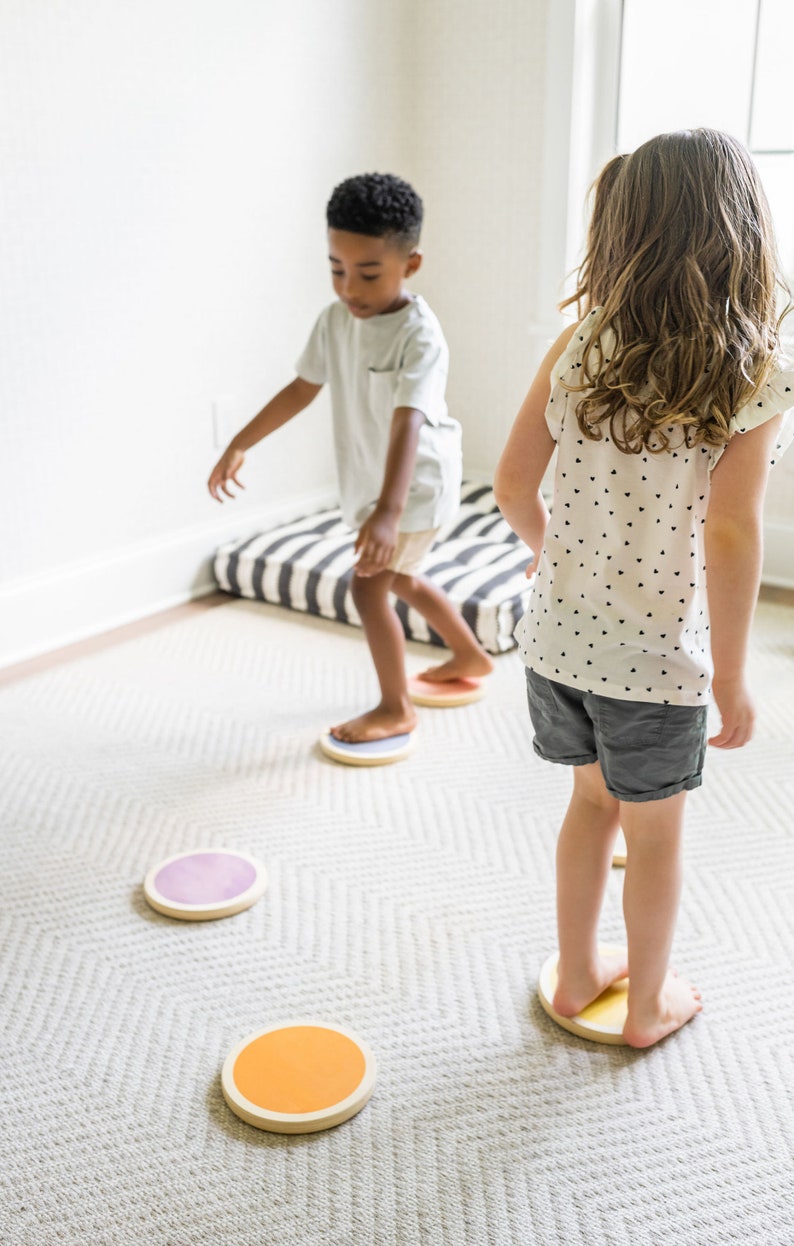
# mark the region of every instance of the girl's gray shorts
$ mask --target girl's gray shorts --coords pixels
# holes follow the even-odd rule
[[[534,749],[539,756],[549,761],[576,766],[599,762],[608,792],[619,800],[637,802],[662,799],[700,786],[706,750],[707,708],[620,700],[582,691],[547,679],[528,668],[526,672],[529,710],[535,732]]]

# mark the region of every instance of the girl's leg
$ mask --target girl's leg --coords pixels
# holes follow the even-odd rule
[[[408,694],[404,666],[404,635],[401,623],[388,599],[394,575],[390,570],[371,577],[352,576],[351,588],[353,599],[360,616],[375,666],[381,692],[381,701],[373,710],[332,728],[332,735],[347,742],[363,742],[412,731],[416,725],[416,713]]]
[[[463,617],[455,608],[443,592],[424,577],[396,573],[391,587],[398,597],[420,613],[453,653],[453,657],[448,661],[421,673],[421,678],[440,682],[467,677],[478,677],[488,675],[493,670],[493,662],[479,643]]]
[[[611,867],[613,846],[619,823],[620,802],[606,790],[600,766],[596,763],[573,767],[574,784],[572,796],[559,836],[557,850],[557,908],[559,948],[558,984],[553,1001],[554,1009],[564,1016],[575,1016],[613,982],[627,974],[626,957],[601,958],[598,952],[598,925],[606,883]]]
[[[629,981],[628,1014],[623,1035],[631,1046],[649,1046],[681,1026],[701,1010],[700,993],[670,970],[669,964],[682,881],[682,836],[686,791],[665,799],[648,802],[621,802],[620,816],[627,843],[627,858],[624,887],[624,908],[629,950]]]

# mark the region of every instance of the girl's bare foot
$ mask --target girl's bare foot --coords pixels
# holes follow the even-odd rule
[[[413,731],[417,723],[417,717],[410,700],[407,705],[396,711],[387,709],[381,705],[372,710],[346,722],[331,728],[331,735],[338,740],[350,743],[358,743],[382,739]]]
[[[628,1015],[623,1030],[623,1037],[630,1046],[640,1048],[648,1047],[680,1028],[702,1010],[701,993],[694,987],[671,970],[667,974],[659,999],[650,1004],[638,1004],[633,1001],[630,990]]]
[[[483,651],[474,650],[471,654],[456,656],[441,664],[421,672],[417,677],[425,681],[442,683],[465,678],[478,678],[486,676],[492,672],[494,664],[490,657]]]
[[[628,961],[625,953],[600,955],[594,967],[568,974],[564,969],[558,973],[558,982],[552,1002],[553,1009],[561,1016],[570,1017],[576,1016],[611,985],[627,976],[628,970]]]

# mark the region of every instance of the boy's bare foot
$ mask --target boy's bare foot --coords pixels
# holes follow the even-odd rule
[[[470,655],[462,656],[454,656],[446,662],[421,672],[417,677],[425,681],[442,683],[460,679],[485,677],[492,672],[494,664],[491,658],[483,651],[473,651]]]
[[[623,1037],[630,1046],[640,1048],[648,1047],[680,1028],[702,1010],[701,993],[693,986],[670,969],[665,980],[660,997],[653,1005],[637,1005],[632,1003],[630,993],[628,1015],[623,1030]]]
[[[570,1017],[576,1016],[611,985],[627,976],[628,970],[628,962],[625,954],[616,953],[599,956],[595,969],[572,975],[563,973],[558,978],[558,982],[552,1002],[553,1009],[561,1016]]]
[[[346,722],[331,728],[331,735],[338,740],[350,743],[358,743],[382,739],[413,731],[417,724],[417,717],[412,705],[409,701],[406,706],[399,711],[388,710],[381,705],[372,710]]]

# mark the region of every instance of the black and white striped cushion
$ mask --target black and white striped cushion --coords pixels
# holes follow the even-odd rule
[[[218,587],[226,592],[361,626],[350,591],[355,533],[345,525],[337,508],[300,519],[246,539],[229,541],[218,549],[213,564]],[[490,486],[464,483],[460,510],[454,521],[441,531],[425,562],[423,574],[442,589],[461,612],[485,649],[494,654],[514,647],[513,631],[527,604],[528,584],[524,573],[530,555],[499,513]],[[398,600],[396,607],[407,638],[443,644],[421,615]]]

